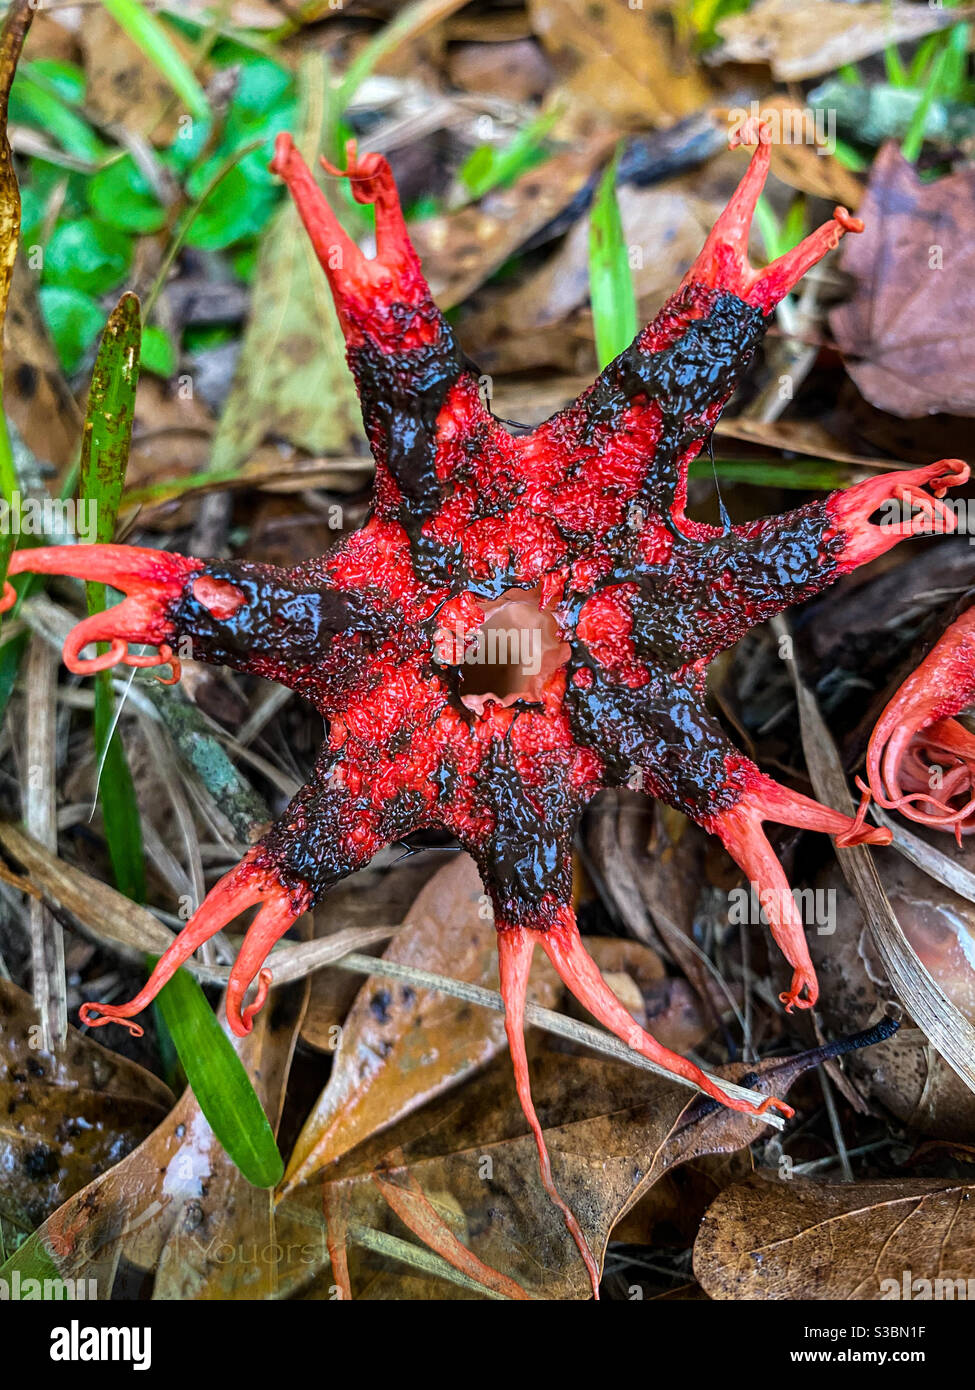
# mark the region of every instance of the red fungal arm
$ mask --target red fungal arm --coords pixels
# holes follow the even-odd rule
[[[143,1011],[178,970],[201,945],[249,908],[261,903],[261,909],[250,928],[231,973],[227,994],[227,1016],[232,1032],[243,1037],[251,1028],[253,1014],[264,1004],[271,973],[264,971],[255,1003],[245,1008],[242,1000],[268,950],[304,911],[308,900],[307,892],[289,893],[256,846],[237,867],[219,880],[171,946],[161,956],[144,988],[128,1003],[121,1005],[83,1003],[80,1010],[81,1021],[89,1027],[99,1027],[111,1022],[123,1023],[134,1036],[141,1036],[143,1029],[131,1019]]]
[[[544,1133],[533,1104],[524,1033],[524,1015],[528,981],[535,944],[535,934],[520,928],[513,928],[498,924],[498,947],[501,991],[505,1004],[505,1025],[512,1061],[518,1098],[535,1140],[542,1183],[554,1205],[562,1212],[566,1225],[585,1263],[595,1299],[599,1298],[599,1265],[577,1219],[559,1193],[554,1181]]]
[[[889,843],[892,833],[863,824],[864,805],[855,820],[782,786],[760,773],[754,765],[741,760],[733,776],[742,778],[746,787],[737,802],[702,821],[708,831],[719,836],[729,853],[747,875],[768,920],[773,937],[794,970],[791,988],[779,997],[789,1013],[794,1007],[810,1008],[818,1001],[818,982],[808,953],[804,925],[787,878],[761,826],[766,818],[784,824],[833,834],[839,846]]]
[[[844,543],[838,557],[839,572],[847,572],[885,553],[901,540],[912,536],[953,533],[957,523],[955,515],[942,501],[947,489],[965,484],[970,476],[970,467],[960,459],[944,459],[922,468],[884,474],[832,494],[827,501],[827,510],[837,533],[842,536]],[[871,515],[895,502],[901,514],[897,520],[883,519],[879,524],[871,522]]]
[[[367,258],[341,225],[288,133],[278,135],[271,170],[286,182],[328,280],[343,330],[351,345],[359,344],[365,332],[388,347],[400,348],[419,345],[438,335],[440,314],[434,308],[416,253],[409,238],[389,164],[381,155],[372,152],[357,157],[355,140],[347,142],[347,168],[341,171],[322,159],[323,168],[334,177],[347,177],[357,202],[375,205],[377,248],[375,259]],[[390,313],[393,304],[412,308],[418,316],[409,327]]]
[[[576,1218],[559,1193],[554,1180],[543,1131],[532,1100],[524,1032],[524,1014],[528,979],[535,947],[540,945],[575,998],[601,1023],[628,1046],[673,1074],[685,1078],[729,1108],[758,1117],[773,1107],[790,1118],[794,1110],[778,1098],[770,1097],[757,1106],[746,1100],[729,1095],[692,1062],[664,1047],[638,1024],[607,985],[593,959],[586,950],[569,903],[543,905],[540,928],[497,921],[501,990],[505,1003],[505,1024],[520,1103],[535,1139],[543,1185],[562,1215],[588,1269],[595,1299],[599,1297],[599,1266]]]
[[[687,536],[696,540],[701,529],[684,518],[688,464],[705,444],[727,400],[748,369],[754,351],[768,327],[772,310],[810,267],[823,257],[847,231],[859,231],[862,225],[843,210],[791,252],[763,270],[755,271],[748,262],[748,243],[754,209],[768,172],[770,151],[767,127],[745,132],[758,145],[741,182],[679,288],[656,317],[572,405],[538,428],[528,441],[519,441],[525,473],[537,470],[549,487],[554,466],[572,487],[571,517],[585,516],[590,530],[594,521],[612,527],[638,507],[652,529],[666,516]],[[613,490],[622,494],[618,507],[612,508]]]
[[[354,642],[368,616],[375,622],[378,598],[371,593],[365,601],[338,586],[330,575],[313,566],[290,572],[269,565],[205,560],[119,544],[43,546],[14,552],[8,574],[37,573],[65,575],[104,583],[125,593],[126,599],[80,622],[66,639],[63,654],[66,666],[76,674],[91,674],[119,663],[132,667],[171,666],[170,684],[180,678],[179,654],[252,672],[297,688],[313,699],[322,695],[324,685],[348,659],[348,651],[332,653],[332,641],[339,633]],[[0,612],[10,611],[17,593],[8,579],[0,603]],[[96,642],[108,642],[109,652],[85,658],[83,650]],[[138,655],[129,651],[131,642],[158,647],[157,654]],[[402,616],[393,610],[390,622]]]
[[[750,119],[731,137],[730,147],[755,144],[756,148],[748,168],[735,193],[713,227],[700,254],[684,278],[682,286],[700,285],[730,291],[767,315],[825,254],[836,247],[844,234],[862,232],[864,224],[842,207],[837,207],[831,220],[820,227],[796,247],[762,270],[753,270],[748,259],[748,246],[753,215],[769,171],[771,151],[771,138],[768,126]]]
[[[867,753],[867,774],[871,793],[882,807],[897,810],[916,822],[953,831],[958,839],[975,811],[975,737],[951,716],[975,701],[975,608],[970,608],[948,628],[931,652],[894,695],[874,728]]]
[[[105,544],[43,547],[14,552],[7,571],[10,576],[26,572],[71,575],[111,585],[127,594],[125,601],[78,624],[66,640],[63,653],[66,666],[75,673],[88,674],[108,668],[119,662],[132,667],[150,667],[170,663],[173,672],[171,680],[179,679],[179,664],[167,642],[176,634],[170,612],[194,574],[203,569],[203,561],[164,552],[127,546]],[[81,653],[87,645],[102,641],[111,643],[108,654],[83,659]],[[128,651],[130,641],[158,646],[158,655],[139,656]],[[7,581],[0,604],[0,612],[8,611],[16,600],[16,592]]]

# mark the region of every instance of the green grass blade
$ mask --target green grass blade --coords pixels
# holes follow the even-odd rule
[[[124,294],[107,322],[96,360],[89,397],[82,446],[79,487],[82,501],[95,508],[95,538],[100,544],[113,540],[129,454],[140,355],[141,325],[139,302],[135,294]],[[114,694],[109,670],[95,676],[94,738],[99,762],[99,796],[112,869],[118,889],[137,902],[145,900],[145,875],[141,827],[134,785],[123,746],[117,732]],[[89,615],[103,611],[106,605],[106,585],[88,581],[85,589]]]
[[[11,95],[14,105],[13,119],[36,127],[57,142],[66,153],[94,165],[105,157],[108,149],[97,136],[87,121],[67,104],[63,99],[35,76],[32,64],[27,64],[19,74]]]
[[[883,54],[887,79],[894,86],[903,87],[909,85],[909,74],[901,59],[898,49],[895,44],[888,44]]]
[[[205,94],[196,77],[161,23],[136,0],[103,0],[104,7],[128,36],[145,54],[183,102],[189,113],[200,120],[209,116],[209,107]]]
[[[942,75],[949,62],[949,48],[945,46],[940,49],[931,66],[924,88],[921,100],[913,114],[901,147],[901,152],[904,158],[911,163],[916,163],[924,143],[924,135],[930,109],[942,82]]]
[[[870,167],[870,161],[862,155],[849,143],[838,137],[835,140],[834,156],[844,167],[854,172],[867,172]]]
[[[850,466],[823,460],[801,459],[787,459],[779,460],[715,457],[713,465],[709,457],[703,456],[691,461],[689,468],[689,477],[711,479],[716,472],[721,481],[758,487],[773,487],[805,491],[829,491],[848,486],[851,480]]]
[[[34,12],[30,0],[18,0],[8,10],[0,37],[0,489],[9,507],[13,506],[18,484],[11,441],[3,406],[2,332],[20,231],[21,201],[7,131],[7,117],[10,93],[18,61]],[[11,525],[0,538],[0,586],[5,578],[10,557],[15,546],[16,528]]]
[[[601,370],[632,342],[638,328],[636,299],[615,187],[621,148],[616,153],[601,178],[590,217],[589,261],[591,302],[598,361]]]
[[[939,95],[946,98],[962,101],[969,95],[968,70],[968,53],[971,36],[971,24],[956,24],[949,32],[946,44],[946,57],[941,80],[942,89]]]
[[[191,1088],[212,1131],[245,1179],[255,1187],[272,1188],[282,1179],[284,1168],[273,1131],[244,1067],[210,1007],[198,982],[182,968],[157,996],[158,1008],[173,1040]]]
[[[479,199],[492,189],[500,185],[508,185],[544,157],[543,141],[561,113],[561,107],[555,106],[517,133],[507,145],[500,149],[490,145],[481,145],[474,149],[458,171],[458,176],[471,199]]]

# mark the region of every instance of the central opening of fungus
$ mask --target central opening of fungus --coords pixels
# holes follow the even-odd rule
[[[543,685],[551,674],[569,659],[570,649],[559,637],[554,615],[539,606],[540,591],[512,588],[495,600],[479,602],[486,619],[467,641],[463,664],[459,666],[462,704],[479,714],[490,700],[508,707],[519,700],[539,703]]]

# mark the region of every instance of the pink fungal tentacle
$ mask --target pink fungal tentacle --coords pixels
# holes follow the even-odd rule
[[[355,138],[346,143],[346,168],[343,172],[331,164],[323,155],[320,159],[321,166],[332,176],[349,178],[354,199],[361,204],[374,206],[377,249],[376,263],[386,272],[393,275],[401,292],[412,278],[420,274],[420,262],[411,242],[390,166],[384,156],[373,151],[358,156]]]
[[[888,703],[873,730],[867,752],[866,769],[870,791],[881,807],[896,810],[918,823],[953,831],[958,839],[975,812],[975,737],[952,717],[975,700],[975,606],[953,622],[918,668],[908,677]],[[949,764],[938,781],[932,781],[932,770],[944,758]],[[962,806],[951,804],[957,798],[969,794]],[[924,805],[934,807],[933,811],[919,809]]]
[[[789,1118],[795,1111],[777,1097],[768,1097],[758,1105],[727,1093],[693,1062],[663,1046],[640,1026],[609,988],[583,942],[571,906],[561,904],[548,914],[545,928],[498,925],[498,942],[501,990],[505,1005],[505,1023],[519,1100],[535,1140],[543,1185],[554,1204],[558,1207],[589,1272],[594,1298],[599,1296],[599,1266],[576,1217],[556,1188],[545,1138],[532,1099],[524,1031],[524,1014],[528,980],[535,945],[541,946],[565,984],[590,1013],[624,1043],[669,1072],[689,1080],[721,1104],[746,1114],[760,1116],[773,1107]]]
[[[742,124],[730,137],[729,148],[754,144],[756,148],[741,182],[717,220],[696,260],[681,282],[685,286],[694,284],[730,291],[768,315],[808,271],[836,246],[845,234],[863,232],[863,223],[842,207],[835,208],[833,218],[804,239],[800,244],[761,270],[755,270],[749,263],[748,246],[753,216],[769,171],[771,155],[771,136],[769,124],[752,118]]]
[[[864,843],[882,845],[890,843],[891,831],[866,825],[864,818],[869,798],[865,797],[854,819],[781,785],[754,769],[746,768],[746,788],[737,802],[703,821],[707,829],[719,836],[731,856],[747,875],[768,920],[772,936],[795,971],[790,989],[779,997],[789,1013],[794,1007],[811,1008],[818,998],[818,983],[808,950],[803,921],[784,870],[762,828],[763,819],[834,835],[837,845],[845,847]]]
[[[180,666],[167,639],[176,635],[171,613],[190,581],[204,566],[200,559],[132,546],[101,544],[41,547],[16,551],[11,558],[7,574],[38,573],[68,575],[113,586],[127,595],[123,601],[78,623],[64,643],[63,656],[68,669],[77,674],[92,674],[120,663],[131,667],[148,668],[169,664],[173,673],[164,683],[172,683],[179,679]],[[0,599],[0,612],[8,611],[16,600],[16,591],[8,581]],[[109,651],[87,659],[80,655],[86,646],[102,641],[109,643]],[[157,646],[156,655],[130,653],[129,642]]]
[[[968,482],[970,467],[961,460],[948,458],[918,469],[882,474],[830,495],[825,505],[838,535],[843,536],[844,546],[837,558],[837,570],[844,573],[884,554],[904,538],[935,533],[949,534],[957,528],[957,517],[942,501],[947,490]],[[897,503],[901,513],[900,520],[883,519],[877,524],[870,521],[871,516],[891,502]],[[914,508],[920,509],[919,514],[911,516],[902,514]]]
[[[260,902],[264,905],[247,934],[227,989],[227,1017],[232,1031],[241,1037],[250,1031],[253,1015],[265,1001],[271,973],[264,970],[256,999],[247,1009],[241,1009],[242,998],[270,947],[306,909],[307,893],[295,894],[282,885],[275,870],[263,860],[259,846],[252,849],[236,867],[217,882],[177,938],[161,956],[144,988],[128,1003],[117,1005],[87,1002],[78,1011],[82,1022],[93,1029],[115,1021],[128,1028],[132,1036],[141,1036],[143,1029],[132,1018],[144,1010],[195,951],[244,911]],[[252,961],[257,946],[265,948],[259,962]],[[243,955],[250,942],[248,956]]]
[[[595,962],[586,949],[571,908],[566,906],[561,909],[557,920],[547,930],[534,933],[560,977],[575,997],[601,1023],[631,1048],[668,1071],[692,1082],[708,1095],[727,1107],[749,1115],[760,1116],[773,1107],[788,1118],[795,1114],[791,1107],[775,1097],[768,1097],[757,1106],[744,1099],[730,1095],[694,1063],[662,1045],[635,1020],[606,983]]]
[[[708,828],[719,836],[728,852],[745,873],[767,918],[772,936],[794,971],[789,990],[779,995],[787,1013],[796,1008],[812,1008],[817,1001],[819,990],[817,977],[809,955],[804,926],[787,877],[761,825],[762,812],[743,800],[713,816]]]
[[[231,971],[226,994],[226,1013],[232,1031],[238,1036],[244,1036],[251,1031],[254,1016],[263,1006],[272,980],[271,971],[262,967],[273,946],[305,911],[310,904],[312,895],[308,888],[302,888],[296,893],[283,886],[273,873],[266,873],[261,888],[260,897],[263,901],[260,911],[247,931]],[[255,977],[258,977],[258,990],[250,1006],[243,1007],[243,999]]]
[[[321,266],[325,273],[339,308],[339,297],[346,287],[368,288],[371,277],[368,260],[340,222],[296,147],[290,134],[282,131],[277,137],[270,171],[282,178],[287,185]]]
[[[369,259],[344,229],[287,132],[277,136],[271,170],[286,182],[329,284],[343,331],[351,346],[360,344],[366,331],[381,342],[395,341],[401,346],[431,340],[439,330],[439,314],[427,313],[429,321],[413,326],[404,338],[402,316],[390,316],[391,305],[405,305],[426,311],[432,307],[428,288],[404,221],[393,176],[385,157],[373,152],[358,156],[354,139],[347,144],[347,169],[342,172],[323,158],[322,165],[333,176],[350,178],[354,196],[359,203],[375,205],[377,254]]]
[[[529,975],[535,944],[541,934],[522,927],[500,925],[498,931],[500,985],[505,1007],[505,1026],[519,1101],[535,1140],[542,1183],[549,1197],[559,1210],[585,1264],[589,1276],[594,1298],[598,1300],[600,1274],[597,1260],[574,1213],[561,1196],[555,1184],[544,1134],[533,1104],[524,1031],[524,1015]]]

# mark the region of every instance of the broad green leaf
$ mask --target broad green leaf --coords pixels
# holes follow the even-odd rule
[[[84,117],[64,100],[57,89],[22,72],[12,90],[10,103],[12,120],[40,130],[68,154],[91,163],[96,163],[106,155],[106,148]]]
[[[81,454],[79,488],[81,499],[95,505],[96,540],[102,544],[113,539],[129,454],[139,367],[141,324],[139,302],[135,294],[124,294],[105,327],[94,370],[88,402]],[[137,799],[125,752],[115,725],[115,703],[110,670],[96,673],[94,727],[100,774],[98,791],[114,878],[120,890],[135,901],[145,901],[144,857]],[[106,605],[106,585],[88,581],[86,595],[89,615],[103,611]]]
[[[22,71],[44,83],[69,105],[79,105],[84,101],[86,90],[86,75],[83,68],[77,64],[51,58],[41,58],[24,65]]]
[[[105,8],[129,37],[145,54],[181,99],[190,113],[200,120],[209,115],[209,108],[205,94],[196,77],[162,23],[137,0],[102,0]]]
[[[104,313],[95,299],[79,290],[55,285],[40,287],[38,295],[39,303],[46,325],[58,352],[63,368],[69,375],[75,372],[87,354],[104,322]]]
[[[210,1127],[243,1176],[256,1188],[274,1188],[283,1176],[284,1167],[272,1129],[246,1071],[208,1003],[199,983],[182,968],[157,996],[158,1008],[172,1037],[191,1088]],[[157,957],[148,962],[154,967]]]
[[[142,337],[141,356],[141,365],[143,369],[165,378],[171,377],[175,371],[177,363],[177,351],[169,335],[162,328],[150,326],[144,329]]]
[[[44,284],[74,289],[94,295],[101,294],[117,287],[125,278],[132,260],[132,239],[116,228],[91,218],[84,218],[60,224],[52,234],[44,253]]]
[[[239,77],[232,104],[233,110],[242,108],[255,113],[267,113],[285,104],[293,91],[294,81],[293,75],[285,66],[262,55],[248,52],[238,46],[231,60],[239,67]]]
[[[21,1298],[25,1297],[25,1280],[39,1280],[43,1288],[44,1281],[60,1280],[59,1272],[43,1243],[35,1231],[6,1260],[0,1267],[0,1280],[4,1280],[8,1288],[13,1283],[15,1275],[19,1275]]]
[[[163,227],[166,221],[166,210],[159,202],[144,175],[130,155],[124,157],[108,165],[92,178],[88,191],[90,206],[101,222],[127,233],[152,233]]]
[[[629,260],[615,188],[621,148],[618,148],[600,181],[590,217],[589,257],[591,302],[598,361],[601,370],[631,343],[637,331],[637,309]]]
[[[244,169],[238,163],[225,172],[218,185],[204,198],[185,236],[186,243],[204,250],[219,250],[260,233],[267,223],[271,210],[278,199],[276,190],[263,182],[256,183],[248,178]],[[223,157],[215,156],[193,174],[187,187],[192,197],[200,197],[223,163]]]

